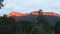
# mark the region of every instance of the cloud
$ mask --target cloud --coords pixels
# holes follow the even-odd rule
[[[0,10],[0,12],[2,12],[2,14],[7,14],[9,12],[15,10],[15,11],[19,11],[22,12],[22,13],[34,11],[33,10],[39,10],[39,9],[43,9],[43,11],[53,11],[54,12],[60,13],[59,11],[60,11],[60,0],[4,0],[3,4],[4,3],[4,7]],[[3,11],[3,12],[2,12]]]

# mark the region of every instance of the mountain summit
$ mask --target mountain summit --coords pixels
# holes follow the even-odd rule
[[[29,14],[23,14],[19,12],[15,11],[13,11],[9,13],[8,16],[27,16]]]
[[[31,21],[36,20],[36,19],[39,14],[40,13],[37,11],[33,11],[30,13],[25,13],[25,14],[17,12],[18,11],[13,11],[9,13],[8,16],[11,17],[15,18],[15,19],[17,22],[21,20],[30,20]],[[39,12],[42,13],[42,15],[44,15],[47,20],[52,24],[53,24],[60,20],[60,14],[59,14],[52,12]]]
[[[9,13],[8,16],[27,16],[31,14],[34,15],[38,15],[38,11],[32,11],[31,13],[27,13],[23,14],[19,12],[15,11],[13,11]],[[60,17],[60,14],[59,14],[52,12],[42,12],[42,15],[49,16],[50,15],[51,16],[55,16]]]

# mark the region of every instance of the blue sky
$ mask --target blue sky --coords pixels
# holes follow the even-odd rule
[[[47,12],[48,11],[58,13],[60,14],[60,0],[4,0],[3,5],[4,3],[4,8],[3,6],[1,10],[0,8],[0,15],[7,14],[12,11],[17,11],[23,13],[31,12],[32,11],[36,10],[43,9],[43,11]]]

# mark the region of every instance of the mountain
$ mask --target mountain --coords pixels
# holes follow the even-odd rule
[[[20,20],[28,20],[33,21],[31,20],[36,20],[37,17],[39,12],[37,11],[33,11],[30,13],[26,13],[24,14],[14,11],[11,12],[7,15],[10,17],[14,17],[17,22]],[[52,12],[42,12],[42,15],[46,16],[44,17],[48,19],[47,20],[52,24],[55,24],[60,18],[60,14],[59,14]]]
[[[34,15],[38,15],[38,11],[32,11],[31,13],[27,13],[23,14],[19,12],[13,11],[9,13],[8,16],[27,16],[31,14]],[[59,14],[52,12],[42,12],[42,15],[49,16],[50,15],[51,16],[55,16],[60,17],[60,14]]]
[[[12,12],[7,15],[10,16],[27,16],[29,14],[23,14],[18,12],[12,11]]]

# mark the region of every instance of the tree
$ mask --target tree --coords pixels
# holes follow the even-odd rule
[[[60,34],[60,19],[55,25],[55,31],[54,29],[55,33],[56,34]]]
[[[0,0],[0,10],[2,6],[3,7],[4,6],[3,3],[4,0]]]
[[[38,12],[39,14],[36,19],[38,21],[36,22],[37,24],[38,31],[40,31],[40,34],[50,34],[48,33],[49,31],[49,22],[48,21],[42,13],[43,13],[41,8]]]
[[[28,34],[33,33],[30,31],[33,31],[34,25],[34,23],[30,21],[26,20],[20,20],[20,22],[18,22],[17,32],[20,34]]]
[[[16,30],[16,21],[11,17],[8,18],[5,14],[4,16],[0,18],[0,27],[1,25],[0,29],[1,27],[0,31],[1,30],[0,34],[15,34]]]

